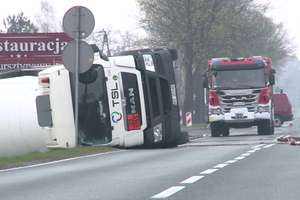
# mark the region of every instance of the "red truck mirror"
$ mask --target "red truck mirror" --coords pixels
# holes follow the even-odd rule
[[[272,73],[269,78],[269,82],[272,86],[273,85],[275,84],[275,77],[273,73]]]
[[[203,83],[203,88],[208,88],[208,79],[206,75],[207,74],[203,74],[203,81],[202,85]]]

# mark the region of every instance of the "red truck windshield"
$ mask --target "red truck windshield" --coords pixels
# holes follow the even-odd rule
[[[239,70],[234,69],[218,70],[214,70],[212,75],[213,87],[217,89],[242,89],[259,88],[263,87],[266,85],[264,69],[262,68],[257,68],[255,69],[242,69],[244,70],[238,69]]]

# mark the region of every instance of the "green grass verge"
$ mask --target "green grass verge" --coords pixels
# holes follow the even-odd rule
[[[26,154],[18,156],[6,157],[0,157],[0,169],[4,169],[14,167],[23,166],[40,163],[69,158],[79,156],[92,154],[106,152],[113,151],[117,149],[110,147],[100,147],[90,146],[86,146],[84,147],[79,147],[67,149],[59,148],[49,148],[47,151],[43,152],[33,152]]]
[[[207,128],[207,123],[199,123],[197,124],[193,124],[192,127],[195,128],[201,128],[202,129]]]

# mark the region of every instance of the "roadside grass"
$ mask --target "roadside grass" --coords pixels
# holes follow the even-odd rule
[[[113,151],[117,148],[109,147],[83,146],[85,147],[79,147],[66,149],[62,148],[49,148],[47,151],[43,152],[33,152],[26,154],[18,156],[4,157],[0,157],[0,169],[4,169],[14,167],[24,166],[28,165],[35,164],[52,161],[63,159],[80,156]]]
[[[194,125],[193,123],[191,127],[187,127],[184,125],[182,125],[182,128],[194,128],[201,129],[205,129],[209,126],[208,125],[207,123],[194,123]]]
[[[203,129],[207,128],[208,124],[206,123],[196,123],[198,124],[193,124],[192,127],[194,128],[198,128]]]

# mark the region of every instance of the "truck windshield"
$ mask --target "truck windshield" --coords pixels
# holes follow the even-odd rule
[[[79,138],[81,143],[87,145],[104,144],[110,142],[112,138],[112,134],[110,121],[109,114],[109,109],[106,86],[106,83],[103,66],[99,65],[93,65],[90,70],[82,74],[80,74],[79,79],[80,84],[79,87]]]
[[[263,87],[266,85],[266,81],[264,71],[264,69],[262,68],[255,69],[231,70],[219,70],[213,71],[212,78],[213,88],[220,89],[242,89],[259,88]]]

